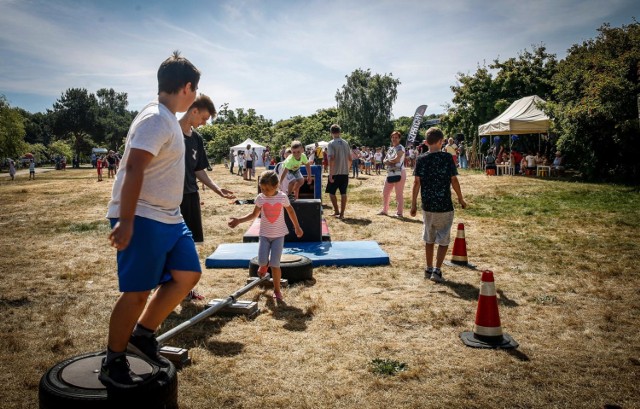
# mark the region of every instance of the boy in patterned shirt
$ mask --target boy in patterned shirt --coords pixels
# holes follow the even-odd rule
[[[447,252],[450,239],[450,231],[453,223],[454,211],[451,195],[451,186],[455,192],[462,208],[467,208],[457,178],[457,169],[452,154],[442,151],[442,147],[444,136],[440,128],[432,127],[426,131],[426,141],[429,148],[428,152],[418,157],[414,171],[414,178],[410,215],[415,216],[417,212],[416,200],[419,190],[421,194],[424,227],[423,236],[425,243],[425,252],[427,267],[425,271],[425,278],[429,278],[435,282],[443,282],[441,267]],[[435,267],[433,266],[434,244],[438,244]]]

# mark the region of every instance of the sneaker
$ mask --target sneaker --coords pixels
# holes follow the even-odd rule
[[[289,201],[291,202],[295,201],[295,195],[293,194],[289,194],[288,197]]]
[[[430,279],[432,274],[434,270],[434,268],[432,267],[426,267],[424,271],[425,279]]]
[[[435,267],[431,275],[430,280],[435,282],[439,283],[443,281],[442,273],[440,269]]]
[[[281,292],[279,290],[278,292],[274,292],[273,296],[274,300],[279,301],[283,301],[283,296]]]
[[[204,300],[205,297],[194,289],[192,290],[191,290],[185,298],[184,301],[203,300]]]
[[[142,336],[136,336],[132,335],[127,346],[127,351],[134,354],[147,361],[163,368],[170,367],[170,361],[159,353],[159,347],[155,336],[148,337]]]
[[[257,271],[257,273],[260,278],[264,278],[267,273],[268,269],[268,266],[266,265],[264,266],[260,266]]]
[[[143,379],[131,371],[129,365],[128,359],[124,355],[114,359],[107,364],[106,362],[106,358],[103,357],[100,372],[97,378],[106,386],[111,386],[119,388],[130,388],[134,387],[139,383],[143,381]]]

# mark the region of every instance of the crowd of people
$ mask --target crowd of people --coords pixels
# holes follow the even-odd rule
[[[513,170],[510,174],[519,175],[536,175],[539,166],[548,166],[553,174],[560,175],[564,173],[564,165],[563,158],[560,151],[556,151],[552,161],[545,155],[538,151],[534,155],[533,151],[521,152],[515,149],[508,150],[501,148],[496,155],[496,149],[492,146],[484,157],[484,166],[485,170],[491,170],[496,171],[498,165],[505,165]]]

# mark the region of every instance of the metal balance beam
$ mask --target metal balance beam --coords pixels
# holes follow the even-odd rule
[[[206,318],[235,303],[238,298],[255,287],[269,281],[270,273],[261,278],[255,279],[229,296],[225,299],[213,305],[191,318],[157,337],[158,344],[162,344]],[[163,346],[160,350],[160,353],[175,364],[179,368],[190,363],[187,349],[167,346]]]

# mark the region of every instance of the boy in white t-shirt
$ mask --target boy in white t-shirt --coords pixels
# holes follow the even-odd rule
[[[121,389],[131,388],[142,382],[142,378],[130,370],[125,353],[130,352],[159,367],[168,367],[172,364],[159,354],[155,331],[165,319],[199,281],[201,268],[195,244],[180,212],[184,183],[185,166],[184,162],[185,150],[182,131],[174,113],[186,111],[195,99],[200,73],[194,65],[176,52],[163,62],[158,71],[158,100],[150,103],[133,120],[126,139],[122,165],[116,176],[107,212],[112,228],[109,238],[111,245],[117,249],[118,278],[121,294],[112,311],[110,320],[107,353],[103,360],[98,378],[103,384]],[[148,298],[153,288],[157,288],[148,303]]]

